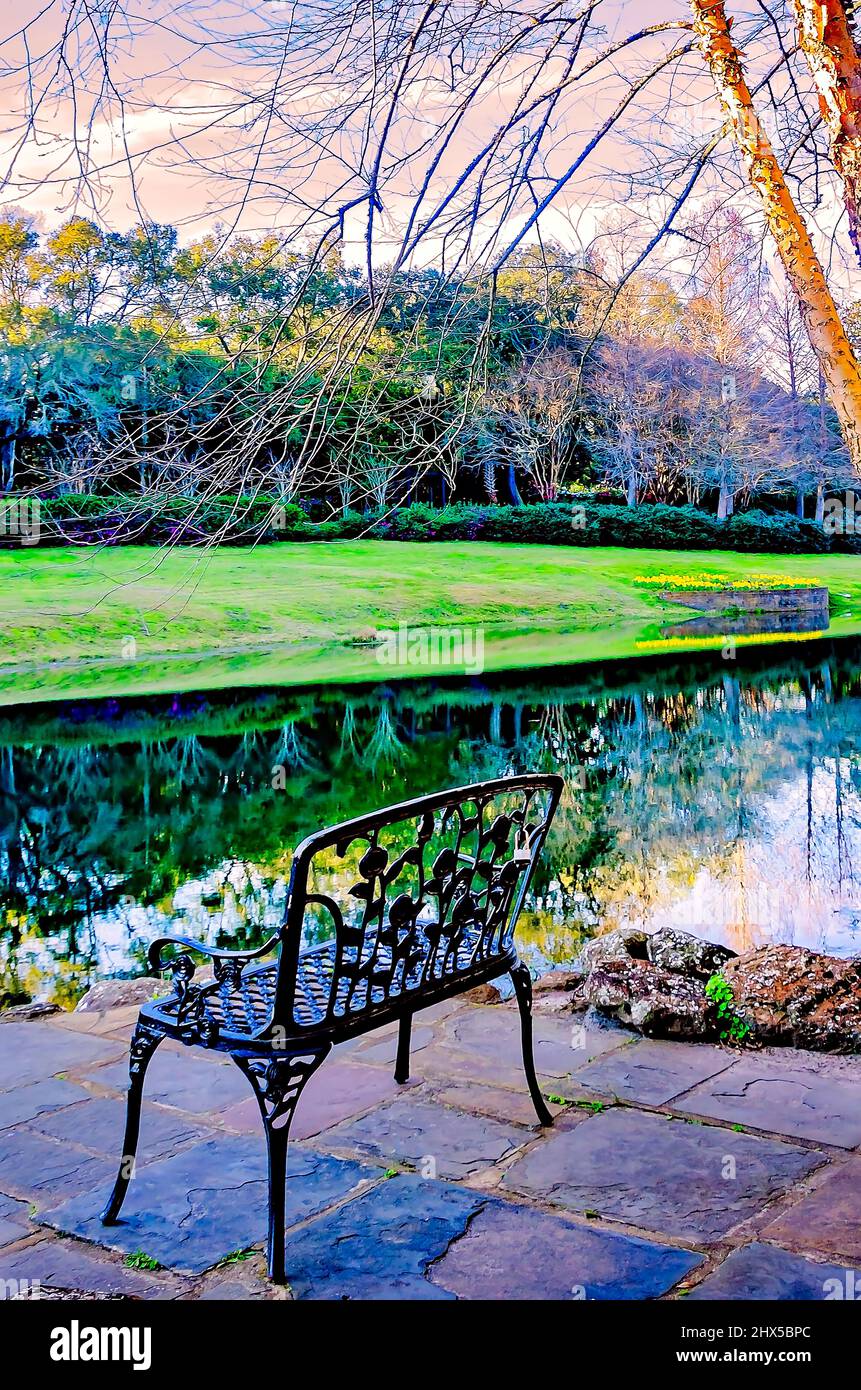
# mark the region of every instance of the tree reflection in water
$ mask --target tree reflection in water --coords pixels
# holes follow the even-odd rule
[[[629,665],[575,682],[569,671],[457,686],[406,683],[370,691],[240,693],[231,699],[177,696],[165,701],[39,707],[0,717],[0,996],[5,1004],[43,997],[70,1006],[96,978],[142,973],[148,941],[169,927],[224,944],[256,945],[279,920],[291,847],[311,829],[439,787],[529,770],[561,770],[567,790],[521,925],[521,940],[536,964],[570,960],[583,936],[624,923],[672,923],[742,949],[770,939],[792,941],[845,954],[860,950],[861,901],[854,871],[861,847],[861,647],[818,644],[782,666],[706,662],[634,675]]]

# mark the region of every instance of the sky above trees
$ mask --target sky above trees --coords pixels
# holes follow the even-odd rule
[[[495,385],[494,305],[500,282],[526,252],[540,257],[546,278],[574,266],[603,285],[601,309],[576,347],[575,387],[595,342],[620,326],[613,301],[646,275],[664,284],[685,303],[685,348],[716,363],[761,370],[792,397],[814,397],[821,370],[856,466],[861,467],[861,375],[854,352],[858,267],[851,240],[852,150],[837,150],[816,56],[815,13],[846,22],[842,0],[737,0],[440,0],[190,0],[179,8],[166,0],[24,1],[0,42],[0,92],[7,112],[0,142],[4,200],[12,220],[49,240],[89,224],[116,247],[133,226],[156,279],[167,227],[180,257],[171,273],[185,295],[148,326],[164,345],[177,330],[234,370],[268,371],[279,351],[264,313],[250,340],[222,320],[212,275],[253,243],[249,303],[259,294],[261,245],[279,268],[297,256],[304,267],[291,304],[279,300],[275,340],[315,341],[279,389],[282,407],[265,434],[307,411],[309,382],[324,416],[366,370],[377,376],[380,389],[405,390],[402,368],[417,373],[416,343],[432,323],[437,340],[464,341],[456,319],[473,318],[467,399],[471,406]],[[426,267],[436,273],[396,352],[378,350],[406,277]],[[307,316],[308,286],[333,257],[352,286],[337,312]],[[715,247],[732,224],[746,275],[714,273]],[[541,352],[573,351],[550,332],[521,367],[532,387],[549,380]],[[714,306],[728,294],[756,321],[744,326],[750,359],[740,363],[737,321]],[[135,271],[127,254],[106,270],[115,299],[127,297]],[[37,291],[69,330],[60,287],[45,275]],[[645,341],[660,339],[659,329],[641,328]],[[197,302],[209,293],[212,314]]]
[[[179,8],[165,0],[117,0],[98,9],[79,0],[23,0],[0,46],[2,65],[4,199],[40,215],[48,226],[75,211],[122,231],[138,220],[170,221],[187,237],[220,223],[232,230],[275,228],[283,235],[313,236],[335,221],[347,261],[365,259],[371,184],[381,206],[374,210],[372,261],[384,263],[409,252],[420,261],[453,264],[471,219],[470,261],[501,256],[543,199],[549,203],[533,229],[576,251],[599,243],[622,265],[638,254],[693,170],[698,154],[720,129],[723,117],[692,34],[688,0],[599,0],[576,3],[530,0],[427,4],[389,0],[357,7],[342,0],[190,0]],[[829,247],[841,207],[834,178],[821,157],[825,139],[810,117],[812,80],[793,50],[790,8],[780,0],[767,9],[743,3],[732,7],[752,86],[763,94],[763,121],[786,159],[838,278],[844,274],[845,232]],[[732,150],[723,141],[699,175],[692,198],[720,193],[747,201]],[[657,254],[684,264],[684,246],[667,240]],[[403,236],[419,204],[411,238]]]

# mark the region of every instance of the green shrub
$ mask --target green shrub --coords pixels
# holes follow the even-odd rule
[[[799,519],[788,513],[778,514],[769,514],[756,510],[735,514],[725,524],[725,533],[728,539],[727,548],[745,552],[764,551],[772,553],[787,553],[824,552],[830,549],[829,537],[821,526],[813,522]]]
[[[349,511],[327,521],[312,521],[304,509],[295,503],[281,504],[271,495],[243,498],[225,494],[212,499],[67,495],[42,501],[44,543],[199,543],[212,536],[234,545],[281,541],[323,541],[367,537],[405,541],[489,541],[505,543],[699,550],[721,549],[779,554],[861,549],[861,536],[830,537],[820,525],[783,513],[745,512],[722,522],[692,506],[642,505],[636,508],[592,500],[529,504],[521,507],[457,502],[439,509],[420,502],[384,513]]]

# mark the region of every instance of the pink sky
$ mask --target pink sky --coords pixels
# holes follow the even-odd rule
[[[144,216],[177,225],[185,241],[220,223],[246,230],[274,227],[287,239],[306,236],[364,191],[388,108],[392,74],[372,93],[368,33],[340,48],[330,73],[319,76],[326,22],[348,7],[339,0],[185,0],[126,0],[109,33],[111,91],[106,86],[91,21],[79,5],[23,0],[5,26],[20,29],[0,47],[3,67],[5,201],[33,211],[48,228],[76,211],[123,230]],[[696,150],[720,122],[718,106],[698,53],[681,59],[634,101],[614,134],[597,148],[541,219],[542,233],[580,249],[611,224],[627,257],[635,256],[666,208],[654,169],[681,168],[681,152]],[[542,143],[537,196],[567,168],[628,87],[658,56],[690,37],[688,0],[600,0],[578,58],[579,71],[604,47],[645,25],[674,21],[679,29],[640,42],[574,85],[558,105]],[[433,143],[438,120],[452,112],[447,63],[439,56],[405,85],[381,173],[382,212],[376,217],[374,261],[388,261],[396,251]],[[505,81],[475,100],[441,161],[425,206],[437,206],[453,180],[505,116],[534,71],[533,61],[522,45],[505,71]],[[526,188],[519,203],[486,211],[478,244],[498,232],[500,249],[517,233],[530,200]],[[498,153],[498,187],[537,127],[537,115],[516,124]],[[700,188],[735,194],[740,185],[733,153],[728,147]],[[347,260],[361,261],[368,206],[364,203],[344,218]],[[23,74],[25,24],[35,70],[36,132],[26,131],[28,90]],[[753,77],[775,50],[754,35],[746,48]],[[74,96],[55,59],[65,25],[65,54],[77,75]],[[833,228],[839,205],[830,192],[818,214],[825,234]],[[564,48],[533,89],[539,94],[559,80]],[[432,233],[421,256],[434,261],[441,254],[441,239]],[[520,15],[548,9],[543,0],[520,0]],[[348,104],[357,79],[364,99],[351,114]],[[575,16],[582,6],[562,0],[558,13]],[[83,149],[91,177],[79,176]],[[392,7],[390,0],[379,11],[379,28]],[[407,6],[411,23],[424,6]],[[742,23],[745,7],[729,5]],[[846,248],[838,236],[838,262]],[[669,123],[656,119],[669,108]]]

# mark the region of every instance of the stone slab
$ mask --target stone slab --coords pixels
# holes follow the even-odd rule
[[[734,1055],[718,1047],[654,1040],[642,1040],[614,1050],[576,1071],[572,1079],[588,1090],[651,1106],[660,1106],[705,1080],[727,1070],[735,1061]]]
[[[669,1121],[664,1116],[612,1108],[552,1137],[513,1164],[503,1180],[506,1188],[525,1191],[579,1212],[594,1211],[602,1217],[671,1236],[707,1241],[719,1238],[824,1162],[826,1156],[784,1144],[712,1127]]]
[[[803,1301],[854,1299],[861,1290],[861,1270],[818,1263],[774,1246],[755,1242],[731,1253],[715,1272],[688,1294],[688,1300],[780,1300]]]
[[[50,1224],[60,1230],[126,1252],[141,1250],[165,1267],[189,1273],[201,1273],[229,1254],[261,1243],[266,1233],[267,1193],[265,1143],[262,1138],[221,1135],[174,1156],[141,1167],[130,1186],[119,1225],[105,1228],[97,1219],[110,1187],[91,1191],[64,1204],[50,1216]],[[303,1220],[347,1195],[363,1178],[379,1176],[379,1171],[292,1145],[288,1158],[287,1224]]]
[[[375,1033],[371,1033],[358,1044],[355,1050],[356,1054],[363,1062],[390,1066],[394,1066],[398,1042],[398,1031],[388,1031],[381,1037]],[[432,1028],[414,1023],[411,1034],[411,1056],[420,1052],[434,1041],[434,1033]]]
[[[377,1068],[329,1060],[312,1076],[303,1091],[291,1125],[291,1138],[302,1139],[316,1135],[402,1092],[403,1088],[396,1083],[392,1075]],[[243,1132],[262,1133],[260,1113],[256,1100],[251,1098],[225,1110],[220,1116],[225,1125]]]
[[[781,1056],[780,1051],[743,1057],[728,1070],[697,1087],[676,1107],[686,1112],[792,1137],[849,1148],[861,1145],[861,1058],[818,1057],[794,1051]]]
[[[36,1280],[42,1285],[97,1294],[116,1294],[136,1298],[157,1297],[165,1284],[151,1275],[125,1268],[120,1262],[100,1258],[79,1245],[47,1238],[19,1250],[0,1254],[0,1279],[22,1281],[29,1286]]]
[[[83,1087],[67,1081],[52,1078],[31,1083],[0,1094],[0,1130],[20,1124],[47,1112],[51,1112],[87,1098],[88,1093]]]
[[[483,1115],[505,1122],[533,1127],[538,1123],[532,1100],[528,1092],[480,1084],[469,1084],[465,1082],[442,1087],[434,1092],[434,1101],[462,1110]],[[555,1116],[563,1112],[564,1107],[558,1104],[548,1103],[548,1109]]]
[[[103,1186],[114,1175],[116,1164],[90,1154],[75,1145],[57,1142],[24,1128],[0,1132],[0,1190],[36,1201],[40,1210],[63,1201],[71,1194]]]
[[[0,1091],[10,1090],[57,1075],[123,1056],[123,1047],[119,1041],[72,1031],[49,1022],[25,1022],[4,1025],[0,1047]]]
[[[149,1065],[145,1080],[145,1095],[148,1099],[196,1114],[208,1111],[218,1112],[253,1095],[249,1082],[229,1058],[196,1050],[174,1048],[162,1043]],[[124,1060],[114,1065],[101,1067],[88,1073],[88,1080],[124,1093],[128,1087],[128,1063]]]
[[[764,1237],[788,1245],[861,1264],[861,1162],[853,1160],[830,1171],[809,1195],[779,1215],[763,1232]]]
[[[537,1018],[533,1020],[533,1038],[536,1069],[540,1076],[564,1077],[595,1057],[620,1047],[630,1041],[631,1034],[626,1031],[595,1027],[578,1014],[565,1018]],[[497,1070],[522,1072],[522,1063],[519,1016],[516,1010],[505,1008],[475,1008],[459,1014],[446,1027],[445,1044],[474,1058],[477,1069],[492,1064]]]
[[[395,1163],[407,1163],[420,1169],[424,1176],[462,1178],[492,1166],[509,1157],[532,1137],[527,1130],[482,1116],[476,1116],[446,1107],[435,1102],[405,1099],[379,1108],[362,1118],[328,1131],[326,1141],[331,1145],[381,1157]]]
[[[516,1300],[628,1300],[660,1297],[701,1262],[701,1257],[691,1252],[581,1225],[575,1225],[558,1216],[515,1205],[490,1201],[472,1220],[466,1232],[431,1269],[430,1280],[462,1299]]]
[[[24,1201],[8,1197],[0,1193],[0,1246],[6,1245],[22,1239],[30,1229],[28,1204]]]
[[[300,1299],[410,1299],[451,1299],[453,1294],[426,1279],[427,1267],[444,1253],[452,1241],[462,1234],[472,1216],[481,1208],[484,1199],[476,1193],[412,1175],[400,1175],[383,1182],[362,1197],[317,1220],[288,1239],[286,1247],[286,1273],[294,1296]]]
[[[28,1128],[62,1141],[68,1140],[119,1162],[122,1149],[126,1111],[126,1102],[103,1097],[89,1099],[58,1112],[38,1117]],[[202,1127],[171,1111],[145,1102],[142,1107],[140,1139],[137,1160],[139,1166],[155,1158],[165,1156],[189,1144],[214,1137],[214,1131]]]

